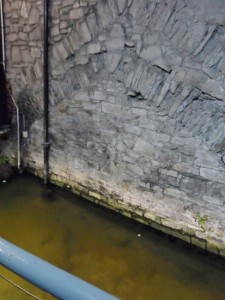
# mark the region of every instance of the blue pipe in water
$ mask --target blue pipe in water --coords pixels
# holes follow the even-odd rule
[[[5,240],[0,237],[0,264],[22,277],[36,286],[49,293],[59,299],[68,300],[114,300],[118,299],[86,282],[37,257]]]

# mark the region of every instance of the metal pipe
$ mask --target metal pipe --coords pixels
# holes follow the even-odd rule
[[[114,300],[118,299],[111,295],[78,278],[60,269],[16,246],[1,238],[0,239],[0,264],[19,275],[25,279],[59,299],[68,300]]]
[[[1,29],[2,45],[2,62],[4,69],[4,71],[6,71],[5,64],[5,45],[4,30],[4,20],[3,5],[3,0],[0,0],[0,8],[1,18],[0,16],[1,20]]]
[[[12,95],[11,93],[10,96],[16,109],[17,123],[17,165],[19,170],[20,170],[21,164],[21,151],[20,134],[20,123],[19,112],[19,108],[13,96]]]
[[[48,63],[48,43],[49,31],[48,27],[49,11],[49,0],[44,0],[44,53],[44,63],[43,70],[44,76],[43,74],[44,80],[44,89],[43,93],[44,101],[44,113],[43,134],[44,138],[43,142],[44,160],[44,166],[43,170],[44,184],[48,184],[49,163],[49,147],[50,149],[49,134],[48,130],[49,124],[49,84]]]

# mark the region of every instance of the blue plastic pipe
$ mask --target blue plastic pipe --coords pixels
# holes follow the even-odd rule
[[[59,299],[72,300],[114,300],[118,299],[86,282],[70,274],[47,262],[14,245],[5,240],[0,237],[0,264],[17,274],[38,287]]]

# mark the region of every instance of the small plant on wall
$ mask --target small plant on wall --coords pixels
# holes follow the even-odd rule
[[[203,216],[199,213],[197,213],[195,219],[199,226],[204,229],[205,222],[208,220],[208,216],[207,215],[203,215]]]
[[[9,158],[6,156],[0,156],[0,165],[6,164],[9,163]]]

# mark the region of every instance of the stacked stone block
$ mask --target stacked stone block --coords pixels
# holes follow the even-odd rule
[[[50,130],[51,136],[50,169],[52,179],[73,186],[82,186],[86,196],[104,205],[114,199],[110,205],[116,207],[118,202],[124,213],[141,221],[150,220],[156,228],[158,223],[165,232],[173,228],[179,237],[223,255],[225,250],[225,209],[225,125],[224,121],[225,105],[225,70],[224,49],[225,25],[223,0],[212,3],[208,0],[201,1],[165,0],[76,0],[66,1],[58,0],[51,3],[50,38]],[[33,169],[42,168],[42,113],[43,5],[41,1],[9,1],[5,4],[8,75],[12,82],[14,94],[30,123],[30,136],[24,156],[24,163]],[[204,215],[208,217],[203,226],[199,220]]]

